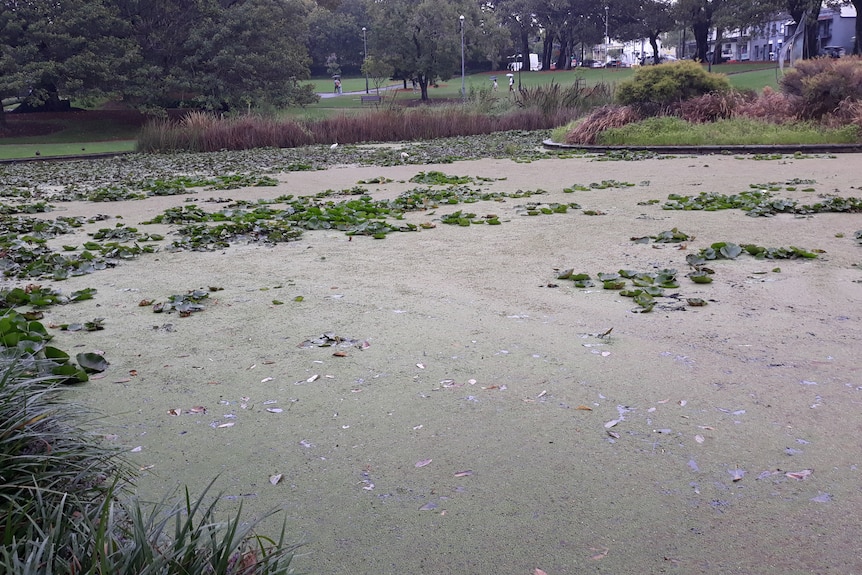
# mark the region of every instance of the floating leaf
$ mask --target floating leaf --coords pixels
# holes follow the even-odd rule
[[[281,480],[283,476],[283,474],[279,473],[280,474],[275,474],[269,477],[269,482],[273,485],[277,485]]]
[[[415,463],[415,467],[418,468],[424,467],[430,464],[434,460],[430,459],[425,459],[419,461]]]
[[[92,372],[100,372],[104,371],[108,368],[109,364],[102,355],[95,353],[83,352],[76,355],[76,359],[79,365],[87,371]]]

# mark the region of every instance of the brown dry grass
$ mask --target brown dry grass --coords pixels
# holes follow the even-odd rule
[[[629,123],[640,121],[642,117],[632,108],[628,106],[603,106],[595,110],[576,125],[566,136],[565,143],[570,144],[594,144],[598,134],[606,130],[623,126]]]

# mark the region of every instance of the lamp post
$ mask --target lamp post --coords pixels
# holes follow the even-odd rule
[[[369,92],[369,88],[368,73],[367,68],[365,65],[367,62],[367,48],[366,27],[362,27],[363,37],[364,50],[363,55],[363,67],[365,70],[365,84],[366,94],[370,93]]]
[[[465,18],[464,15],[460,15],[459,19],[460,23],[461,43],[461,95],[462,99],[466,97],[465,84],[465,70],[464,47],[464,22]]]
[[[605,62],[607,65],[608,57],[609,47],[610,41],[609,43],[608,22],[608,15],[609,7],[605,6]]]

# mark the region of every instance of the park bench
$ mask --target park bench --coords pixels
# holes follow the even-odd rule
[[[372,104],[377,105],[381,104],[382,98],[380,95],[361,95],[361,101],[362,105]]]

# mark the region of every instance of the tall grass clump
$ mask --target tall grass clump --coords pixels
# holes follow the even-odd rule
[[[174,502],[168,497],[152,505],[130,498],[128,487],[134,475],[120,451],[83,427],[95,417],[86,410],[67,401],[57,378],[37,375],[42,372],[34,355],[5,337],[0,344],[0,573],[20,575],[216,575],[289,574],[294,547],[286,543],[284,526],[277,540],[254,534],[254,530],[269,514],[249,523],[241,518],[241,509],[226,519],[218,518],[215,503],[219,498],[208,495],[212,483],[194,500],[187,491],[181,499]],[[16,313],[0,310],[0,324]]]
[[[139,135],[136,148],[139,152],[210,151],[250,149],[260,147],[296,147],[314,143],[305,124],[292,119],[281,119],[252,115],[222,117],[206,112],[194,111],[187,114],[178,122],[165,119],[158,119],[146,124]]]
[[[391,106],[358,114],[347,114],[310,120],[274,119],[251,115],[225,118],[203,112],[192,112],[179,121],[156,120],[143,127],[136,149],[141,152],[208,151],[235,150],[269,147],[289,148],[315,144],[409,141],[487,134],[502,131],[547,129],[562,125],[581,114],[587,107],[609,101],[611,96],[610,88],[604,85],[588,88],[563,88],[554,86],[522,91],[514,107],[507,99],[489,97],[482,89],[473,91],[468,102],[440,106],[406,107]]]
[[[628,124],[640,121],[643,117],[631,106],[612,106],[608,105],[597,109],[581,120],[567,126],[563,130],[562,141],[568,144],[583,144],[588,145],[597,143],[597,136],[607,130],[624,126]],[[560,133],[555,133],[553,137],[557,142],[560,138]]]
[[[553,117],[565,111],[571,118],[577,117],[594,108],[607,105],[613,103],[613,89],[609,84],[602,82],[593,86],[587,87],[577,82],[564,86],[554,81],[549,84],[521,88],[515,95],[515,102],[518,107],[526,109],[538,109],[544,116]]]

